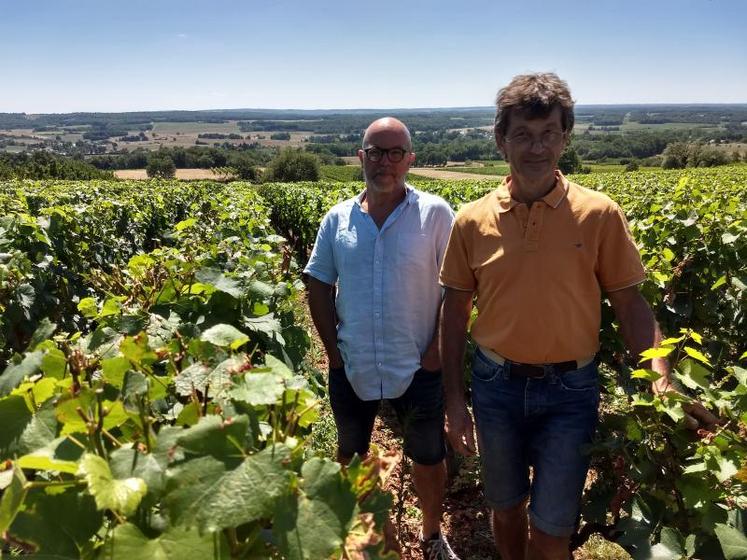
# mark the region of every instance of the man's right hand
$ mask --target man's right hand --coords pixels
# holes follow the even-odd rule
[[[344,363],[341,355],[338,351],[335,355],[329,357],[329,369],[339,369],[344,368]]]
[[[473,420],[465,403],[448,407],[446,411],[445,430],[452,448],[458,453],[465,456],[471,456],[476,454],[476,449]]]

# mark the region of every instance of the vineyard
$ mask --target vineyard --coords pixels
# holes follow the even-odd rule
[[[277,184],[98,181],[59,182],[0,182],[0,461],[0,526],[7,553],[38,558],[133,559],[394,558],[383,553],[382,529],[393,499],[380,485],[393,465],[390,458],[375,454],[344,469],[309,444],[325,395],[324,378],[312,363],[300,273],[322,217],[331,206],[362,190],[362,182]],[[653,397],[647,389],[654,374],[626,360],[607,304],[603,309],[603,414],[592,463],[576,547],[596,533],[624,547],[634,559],[747,559],[747,311],[747,166],[708,170],[590,174],[571,178],[580,184],[609,193],[625,210],[649,275],[642,289],[668,338],[656,354],[669,356],[684,392],[717,411],[724,422],[713,430],[688,431],[681,406],[684,396]],[[490,182],[424,181],[420,188],[443,196],[454,208],[491,190]]]

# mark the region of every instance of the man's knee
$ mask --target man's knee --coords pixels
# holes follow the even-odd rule
[[[510,525],[522,522],[525,523],[527,507],[527,499],[524,499],[516,504],[508,508],[498,510],[492,509],[492,515],[494,522],[503,525]]]

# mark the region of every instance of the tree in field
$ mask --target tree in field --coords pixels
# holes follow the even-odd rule
[[[634,159],[635,160],[632,160],[626,164],[625,171],[635,171],[639,170],[639,165],[638,161]]]
[[[254,159],[245,154],[240,154],[229,160],[229,165],[236,170],[236,176],[241,179],[247,181],[255,182],[259,181],[261,173],[255,163]]]
[[[682,168],[689,167],[712,167],[728,163],[729,159],[725,152],[715,147],[705,145],[701,143],[693,143],[675,142],[668,145],[663,153],[664,159],[662,165],[664,169]]]
[[[573,146],[567,146],[561,155],[558,163],[558,167],[563,174],[569,174],[581,172],[582,164],[581,159]]]
[[[176,167],[172,159],[167,155],[156,152],[148,158],[148,163],[146,167],[146,172],[149,178],[173,178],[175,175]]]
[[[683,142],[675,142],[667,145],[663,153],[662,169],[681,169],[687,167],[689,153],[688,144]]]
[[[320,179],[320,170],[318,158],[313,154],[301,151],[300,149],[286,148],[271,161],[267,169],[267,180],[283,182],[316,181]]]

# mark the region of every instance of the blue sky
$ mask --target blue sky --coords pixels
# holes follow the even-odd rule
[[[567,80],[578,104],[635,103],[747,102],[747,0],[560,0],[451,2],[411,0],[326,1],[274,0],[128,0],[0,0],[0,112],[52,112],[235,108],[388,108],[492,105],[496,90],[515,74],[531,71],[554,71]]]

